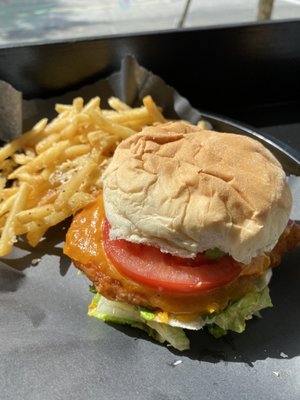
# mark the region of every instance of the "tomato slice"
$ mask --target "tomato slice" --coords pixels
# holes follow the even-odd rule
[[[220,260],[208,260],[200,253],[195,259],[191,259],[176,257],[162,252],[158,249],[154,247],[141,244],[132,243],[125,240],[109,240],[109,231],[110,227],[107,219],[103,219],[103,238],[104,248],[108,258],[112,261],[114,265],[119,272],[137,282],[153,288],[175,292],[185,293],[198,292],[223,286],[230,282],[240,274],[241,270],[241,266],[229,256],[225,256]]]

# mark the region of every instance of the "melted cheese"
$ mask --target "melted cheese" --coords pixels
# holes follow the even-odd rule
[[[252,263],[246,267],[239,277],[223,287],[196,293],[178,293],[156,290],[133,281],[121,274],[107,257],[103,247],[101,223],[104,217],[104,209],[101,195],[94,203],[88,206],[76,215],[67,234],[64,252],[77,263],[78,267],[94,282],[98,291],[108,298],[158,309],[177,314],[178,318],[189,319],[200,313],[211,313],[225,308],[230,299],[237,299],[249,292],[255,290],[255,283],[258,275],[262,274],[268,264],[264,257],[259,257]],[[115,288],[110,291],[110,285]]]

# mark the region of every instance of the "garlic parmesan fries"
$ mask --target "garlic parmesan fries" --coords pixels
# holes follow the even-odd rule
[[[1,234],[0,243],[0,256],[5,256],[11,251],[19,235],[25,235],[31,246],[36,246],[48,228],[57,224],[69,217],[95,199],[101,189],[101,176],[111,157],[117,145],[124,139],[141,130],[144,126],[166,121],[161,112],[150,96],[146,96],[143,100],[143,106],[135,108],[130,107],[117,98],[113,97],[109,99],[110,110],[102,109],[100,105],[100,97],[92,98],[85,106],[82,98],[75,98],[72,105],[57,104],[56,109],[58,116],[48,123],[47,119],[42,119],[29,131],[0,149],[0,230]]]

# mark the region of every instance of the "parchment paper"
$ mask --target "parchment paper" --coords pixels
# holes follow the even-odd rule
[[[22,126],[23,121],[22,108],[22,93],[13,88],[11,85],[3,81],[0,81],[0,140],[4,141],[8,141],[18,136],[22,133]]]
[[[50,119],[56,115],[54,108],[55,103],[70,103],[75,97],[80,96],[86,101],[95,96],[100,96],[103,107],[108,107],[107,99],[111,96],[117,96],[131,106],[136,106],[140,105],[143,97],[150,94],[154,99],[163,109],[165,114],[168,118],[181,119],[185,119],[195,124],[201,117],[200,112],[192,107],[187,99],[178,94],[176,90],[167,84],[159,77],[139,65],[134,57],[128,56],[122,60],[120,71],[113,74],[106,79],[99,80],[91,85],[83,86],[78,90],[69,92],[57,97],[46,99],[35,99],[30,101],[23,99],[21,93],[15,90],[8,84],[0,80],[0,105],[5,104],[0,117],[0,140],[7,141],[19,135],[24,131],[29,129],[40,119],[46,116]],[[10,120],[11,124],[4,124],[6,120]],[[23,121],[23,127],[22,127],[19,120]]]

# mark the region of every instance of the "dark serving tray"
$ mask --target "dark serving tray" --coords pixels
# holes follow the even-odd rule
[[[286,256],[281,266],[275,270],[270,287],[274,308],[263,311],[263,318],[249,321],[246,332],[240,335],[231,333],[224,339],[215,340],[205,332],[189,333],[192,347],[190,351],[181,353],[153,342],[140,332],[130,328],[110,325],[87,317],[86,310],[91,297],[87,280],[70,267],[70,261],[62,255],[61,246],[67,225],[62,225],[49,231],[46,238],[33,252],[21,241],[12,254],[0,262],[0,399],[110,399],[234,399],[281,399],[298,400],[300,396],[300,286],[300,248]],[[27,98],[52,96],[94,81],[118,69],[122,56],[132,53],[141,64],[159,75],[191,101],[194,107],[208,111],[205,115],[217,129],[243,133],[258,137],[279,157],[287,172],[299,175],[300,136],[296,134],[300,121],[299,107],[300,69],[300,22],[277,22],[279,23],[160,33],[31,46],[24,46],[0,49],[0,78],[8,81],[24,92]],[[260,133],[239,123],[232,123],[231,117],[259,128]],[[31,261],[41,257],[39,265],[33,268]],[[230,118],[220,119],[210,113],[218,113]],[[182,363],[174,365],[179,359]]]

